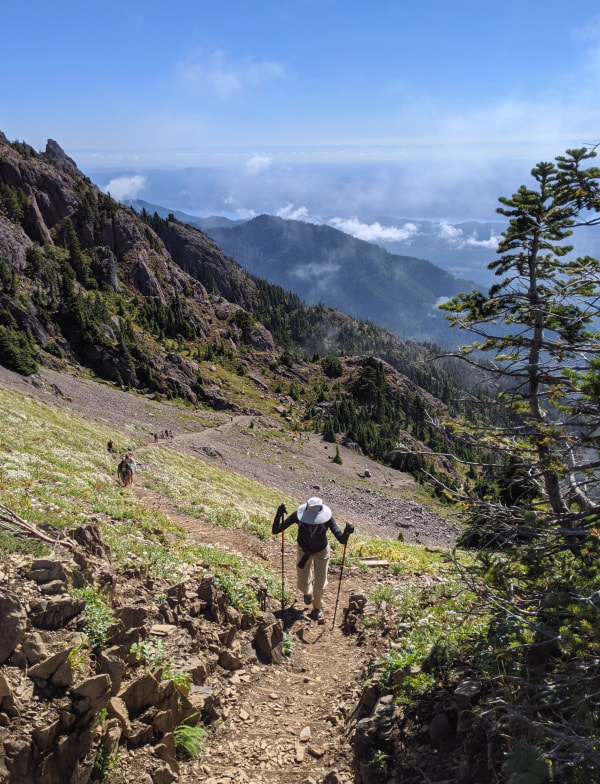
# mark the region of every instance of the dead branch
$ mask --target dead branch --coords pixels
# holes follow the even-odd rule
[[[40,540],[54,546],[59,543],[71,549],[76,549],[76,543],[74,542],[65,535],[54,538],[46,534],[34,525],[25,520],[3,504],[0,503],[0,522],[3,528],[15,533],[20,533]]]

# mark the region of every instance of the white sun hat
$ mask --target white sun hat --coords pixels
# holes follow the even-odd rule
[[[332,516],[332,512],[330,508],[323,503],[322,499],[315,497],[310,497],[306,503],[298,507],[297,512],[298,520],[302,523],[309,524],[322,524],[328,522]]]

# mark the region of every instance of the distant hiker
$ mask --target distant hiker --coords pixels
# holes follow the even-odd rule
[[[323,619],[323,594],[327,586],[327,577],[330,554],[330,548],[327,538],[327,531],[331,532],[341,544],[346,544],[355,527],[348,522],[343,532],[337,526],[330,508],[318,497],[312,497],[284,520],[285,509],[282,504],[278,510],[272,528],[272,534],[278,534],[294,524],[298,524],[297,547],[297,586],[304,596],[304,604],[313,606],[311,617],[316,620]]]
[[[156,433],[154,433],[154,442],[157,443],[158,441],[158,434]]]
[[[169,430],[168,433],[170,439],[173,439],[173,431],[171,430]]]
[[[118,465],[117,471],[117,475],[121,482],[123,486],[127,486],[131,483],[132,477],[132,468],[125,455],[121,459]]]
[[[113,453],[114,452],[113,441],[111,440],[109,440],[107,444],[107,450],[109,453]]]

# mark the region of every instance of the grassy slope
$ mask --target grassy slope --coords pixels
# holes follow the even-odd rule
[[[142,566],[148,573],[177,579],[180,565],[199,561],[223,563],[232,557],[223,552],[213,555],[187,540],[184,531],[157,508],[146,506],[116,482],[116,459],[106,451],[106,442],[115,436],[115,431],[13,391],[0,387],[0,450],[6,456],[0,468],[0,488],[2,503],[34,524],[68,528],[92,521],[100,525],[104,538],[112,546],[117,567]],[[284,500],[292,509],[299,502],[257,482],[226,471],[168,446],[138,448],[136,454],[143,467],[144,484],[167,497],[181,513],[227,527],[242,527],[262,538],[269,538],[273,509]],[[444,568],[439,554],[423,547],[402,545],[398,542],[352,537],[348,551],[348,560],[364,554],[377,555],[402,564],[402,571],[437,571]],[[0,531],[0,550],[31,549],[34,545]],[[265,567],[238,559],[235,565],[241,579],[248,573],[264,572]],[[122,440],[137,448],[130,435],[122,434]],[[279,576],[266,575],[267,583],[275,585]]]

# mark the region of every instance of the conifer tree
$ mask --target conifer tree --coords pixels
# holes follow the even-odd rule
[[[517,724],[522,741],[534,738],[556,781],[569,782],[599,769],[600,757],[593,744],[600,728],[595,695],[600,689],[600,673],[595,656],[600,648],[600,600],[597,593],[600,576],[600,463],[598,459],[600,368],[600,262],[589,257],[576,257],[567,240],[584,226],[600,223],[600,169],[587,165],[596,152],[578,148],[556,158],[554,163],[540,163],[532,170],[533,186],[522,186],[511,198],[501,198],[498,211],[510,220],[498,247],[499,258],[490,265],[500,280],[486,293],[471,291],[446,304],[451,322],[473,334],[477,340],[462,349],[463,359],[496,375],[502,404],[509,409],[508,426],[491,428],[480,434],[490,459],[485,471],[500,488],[497,496],[470,497],[469,522],[471,535],[487,526],[486,536],[479,536],[479,589],[491,618],[483,645],[494,651],[495,683],[504,706],[497,711],[520,715]]]
[[[460,296],[444,306],[452,323],[477,335],[477,340],[461,352],[473,363],[482,366],[479,357],[492,355],[493,364],[485,367],[501,379],[501,402],[512,411],[514,432],[508,440],[504,430],[491,433],[496,450],[501,450],[519,464],[527,464],[544,500],[547,521],[567,527],[596,505],[585,490],[596,477],[581,481],[581,472],[589,468],[581,456],[581,446],[589,445],[600,419],[588,392],[594,387],[598,364],[592,361],[600,354],[599,334],[593,321],[600,315],[600,263],[593,258],[572,258],[573,245],[563,244],[576,228],[600,221],[593,213],[600,208],[600,169],[580,167],[596,152],[572,149],[554,163],[540,163],[531,171],[537,188],[522,187],[510,198],[501,198],[499,212],[509,218],[509,225],[498,247],[500,258],[489,266],[502,279],[486,294],[476,291]],[[578,511],[574,516],[571,504],[575,503]]]
[[[336,443],[336,438],[334,422],[332,418],[328,417],[324,422],[323,431],[323,439],[328,442],[332,443]]]

